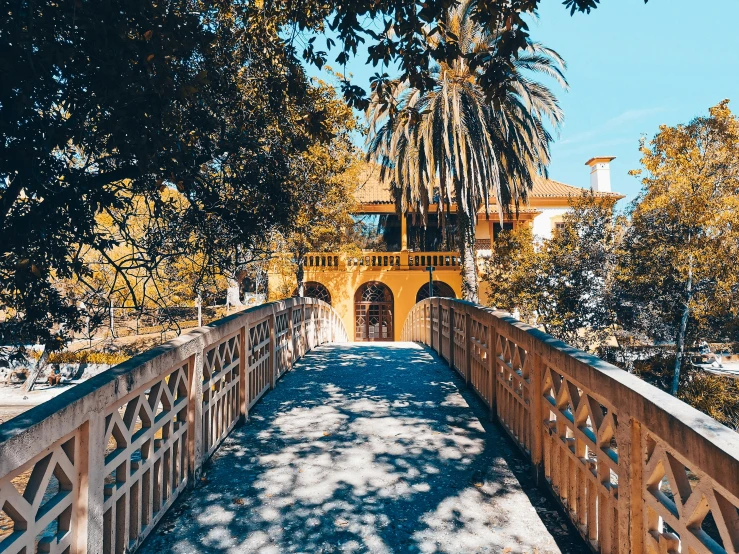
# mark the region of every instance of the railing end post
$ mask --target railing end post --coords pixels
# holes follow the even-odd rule
[[[470,313],[471,308],[467,306],[464,311],[464,316],[465,320],[464,325],[465,364],[464,362],[465,372],[465,381],[468,388],[472,385],[472,360],[471,351],[472,343],[471,339],[472,327],[472,317]]]
[[[276,360],[276,335],[275,331],[276,323],[276,315],[273,308],[269,318],[269,331],[270,335],[269,348],[269,390],[273,390],[275,385],[275,372],[277,367]]]
[[[243,423],[248,420],[249,391],[248,380],[249,382],[248,373],[249,339],[249,324],[247,319],[247,323],[240,329],[240,337],[239,350],[240,354],[239,361],[239,372],[240,376],[239,389],[239,400],[240,422]]]

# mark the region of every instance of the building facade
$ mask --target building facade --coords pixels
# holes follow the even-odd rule
[[[357,192],[359,207],[355,218],[374,234],[368,248],[354,254],[323,252],[308,255],[305,266],[305,295],[322,299],[330,303],[342,317],[350,338],[356,341],[397,341],[407,314],[416,303],[429,295],[433,288],[433,295],[459,298],[461,294],[461,277],[454,230],[455,222],[454,205],[444,227],[440,225],[437,217],[438,205],[431,205],[425,227],[414,214],[399,217],[388,185],[380,183],[378,170],[368,169]],[[494,238],[501,229],[512,229],[522,225],[531,226],[535,237],[550,238],[569,208],[572,197],[580,196],[587,190],[548,179],[538,178],[530,192],[527,205],[521,207],[517,214],[509,214],[501,223],[494,205],[489,218],[482,212],[479,216],[476,234],[476,245],[479,257],[489,256]],[[610,197],[616,200],[624,197],[610,190],[610,156],[590,159],[587,164],[591,169],[591,189],[596,195]],[[269,277],[269,298],[279,298],[295,293],[297,285],[294,275],[271,270]],[[485,286],[480,287],[480,300],[485,303]]]

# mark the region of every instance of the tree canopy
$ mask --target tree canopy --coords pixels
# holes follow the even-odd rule
[[[610,337],[625,338],[644,344],[674,344],[670,390],[677,395],[685,348],[699,340],[738,341],[739,277],[735,261],[739,258],[739,119],[731,111],[726,100],[709,109],[709,114],[676,126],[663,125],[653,139],[640,145],[643,169],[632,172],[642,176],[642,190],[629,209],[630,218],[612,217],[610,200],[589,196],[573,200],[572,210],[564,218],[564,226],[550,238],[532,246],[522,246],[524,230],[501,234],[488,265],[487,278],[491,303],[512,311],[516,308],[526,318],[569,343],[588,348],[602,344]]]
[[[0,24],[0,242],[0,304],[9,316],[0,327],[2,341],[62,343],[65,335],[51,329],[73,329],[81,316],[52,282],[89,273],[82,252],[92,249],[103,256],[122,239],[131,240],[126,218],[112,218],[143,199],[169,231],[187,238],[215,263],[239,266],[266,226],[289,222],[294,213],[291,159],[314,144],[329,139],[324,116],[301,65],[301,58],[321,67],[329,55],[318,47],[317,35],[330,29],[336,38],[325,37],[326,50],[338,51],[336,59],[342,65],[366,41],[371,64],[397,63],[404,79],[420,90],[428,88],[433,63],[464,57],[479,75],[480,86],[489,99],[503,98],[512,85],[511,73],[516,59],[529,42],[526,16],[536,11],[540,0],[478,1],[474,3],[474,20],[500,37],[487,51],[462,52],[455,33],[446,25],[450,0],[405,2],[347,0],[332,4],[313,0],[268,0],[252,3],[228,3],[196,0],[84,2],[20,1],[6,4]],[[341,86],[345,98],[354,107],[368,106],[367,92],[345,78]],[[565,0],[572,13],[594,9],[599,0]],[[186,202],[180,207],[161,199],[167,188],[178,191]],[[107,213],[118,230],[98,226],[98,215]],[[380,89],[388,76],[379,72],[374,81]]]
[[[277,252],[293,254],[290,264],[296,276],[298,295],[303,296],[305,256],[310,252],[340,251],[351,244],[355,223],[351,215],[356,207],[355,191],[359,182],[362,166],[357,147],[353,144],[351,134],[363,131],[352,110],[337,94],[333,87],[319,80],[315,89],[320,99],[316,103],[325,115],[324,124],[332,139],[314,144],[304,152],[294,157],[291,170],[294,189],[295,215],[288,225],[276,227],[279,234]]]
[[[571,199],[571,210],[563,216],[563,225],[555,231],[550,239],[534,238],[528,226],[501,232],[495,242],[492,256],[486,263],[485,281],[489,290],[489,304],[512,312],[518,310],[522,319],[543,327],[549,333],[575,346],[586,349],[602,344],[614,331],[615,317],[612,293],[618,249],[621,243],[624,221],[613,214],[614,200],[587,193]]]
[[[4,342],[36,341],[59,345],[65,335],[51,329],[59,322],[65,332],[80,322],[77,308],[66,301],[52,282],[89,272],[81,253],[90,248],[105,256],[121,239],[136,240],[127,224],[140,197],[159,219],[169,222],[170,241],[185,236],[216,264],[232,261],[233,253],[260,238],[259,229],[292,219],[290,158],[328,136],[317,95],[308,82],[299,61],[279,33],[279,24],[255,7],[181,0],[159,3],[132,1],[97,4],[77,2],[11,5],[0,23],[3,55],[0,59],[0,130],[3,146],[0,150],[0,303],[9,312],[0,332]],[[177,189],[185,202],[174,204],[165,197],[167,188]],[[98,225],[98,215],[107,214],[117,231]]]
[[[305,59],[319,66],[327,61],[330,51],[338,51],[335,61],[343,66],[351,56],[356,54],[360,45],[365,44],[368,52],[367,62],[382,69],[373,78],[374,85],[382,90],[390,78],[383,68],[392,64],[401,69],[399,79],[422,92],[434,86],[433,67],[441,63],[450,64],[463,56],[473,71],[479,74],[478,84],[489,100],[502,100],[515,85],[515,61],[531,42],[528,21],[537,12],[542,0],[474,0],[470,18],[490,35],[497,37],[495,41],[474,51],[466,51],[457,31],[448,24],[449,11],[460,3],[450,0],[420,0],[401,2],[390,0],[345,0],[329,3],[312,0],[267,0],[264,7],[277,11],[298,30],[324,31],[330,29],[337,38],[339,45],[331,38],[325,39],[325,49],[319,47],[315,39],[307,42],[303,51]],[[352,106],[365,110],[369,104],[367,91],[345,79],[343,86],[344,94]],[[590,12],[598,7],[600,0],[563,0],[562,5],[572,14]],[[386,102],[393,103],[392,95],[387,95]]]
[[[642,142],[643,190],[632,206],[631,224],[625,239],[619,276],[620,310],[623,324],[656,340],[675,341],[678,353],[674,367],[673,394],[677,392],[682,355],[688,338],[697,339],[700,332],[727,334],[721,328],[739,313],[739,273],[735,264],[739,254],[739,119],[730,112],[728,100],[709,109],[709,115],[697,118],[685,125],[663,126],[651,142]]]

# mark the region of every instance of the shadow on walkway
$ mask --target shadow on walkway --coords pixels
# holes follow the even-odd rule
[[[493,553],[574,553],[587,551],[544,495],[526,483],[526,467],[496,425],[487,423],[484,407],[444,363],[428,350],[411,343],[326,345],[311,352],[251,411],[249,423],[235,430],[215,454],[197,488],[182,497],[138,551],[144,553],[237,552],[280,553],[356,552]],[[527,490],[523,490],[515,474],[520,474]]]

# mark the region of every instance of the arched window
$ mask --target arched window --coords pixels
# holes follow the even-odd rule
[[[455,292],[450,285],[440,281],[433,281],[433,296],[437,297],[456,298]],[[417,291],[416,300],[417,303],[425,299],[430,297],[429,292],[429,284],[425,284]]]
[[[316,282],[309,281],[304,284],[304,297],[314,298],[325,302],[331,305],[331,296],[329,291],[323,284]],[[298,294],[298,291],[296,288],[292,296],[297,298]]]
[[[355,294],[355,341],[394,341],[393,328],[394,299],[391,290],[384,284],[377,282],[369,282],[359,287]]]

